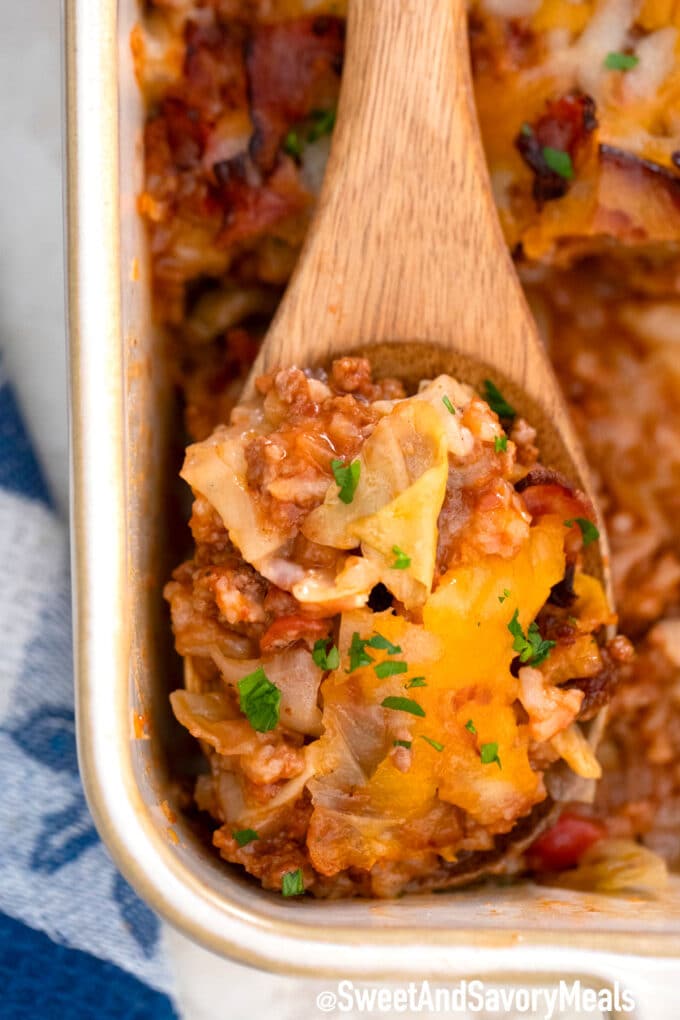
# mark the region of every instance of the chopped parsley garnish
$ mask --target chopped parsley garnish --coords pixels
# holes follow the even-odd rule
[[[489,764],[496,763],[501,770],[502,768],[502,764],[498,752],[498,744],[494,742],[482,744],[480,748],[480,756],[482,764]]]
[[[533,130],[530,124],[525,122],[521,125],[520,132],[524,137],[529,137],[533,135]]]
[[[360,638],[359,632],[354,632],[349,649],[350,663],[350,673],[359,668],[370,665],[373,661],[372,657],[366,653],[365,649],[367,642]]]
[[[421,676],[416,677],[412,678],[405,684],[406,689],[426,687],[427,685],[425,677]]]
[[[508,588],[504,588],[502,594],[498,596],[498,600],[501,605],[511,596],[511,592]]]
[[[507,445],[508,441],[507,436],[504,435],[500,436],[496,436],[494,439],[494,448],[497,453],[503,452],[507,452]]]
[[[512,648],[519,654],[520,662],[532,665],[538,665],[546,659],[556,642],[551,640],[543,639],[535,621],[530,625],[525,636],[518,618],[520,610],[516,609],[511,621],[507,626],[514,639]]]
[[[410,749],[412,745],[412,741],[396,739],[393,742],[393,746],[408,749]]]
[[[254,729],[259,732],[268,732],[275,728],[279,720],[281,694],[279,690],[267,677],[263,667],[258,667],[255,671],[245,676],[238,682],[239,702],[241,710],[246,716]]]
[[[374,666],[376,676],[382,680],[391,676],[404,673],[408,671],[408,664],[403,661],[394,661],[386,660]]]
[[[359,460],[356,460],[347,465],[340,459],[334,459],[331,463],[331,468],[336,482],[339,488],[338,497],[344,503],[349,505],[352,501],[359,481],[361,465]]]
[[[398,654],[402,651],[401,647],[392,643],[382,635],[376,632],[372,637],[365,642],[365,645],[374,649],[384,650],[391,655]]]
[[[447,394],[442,397],[442,402],[451,415],[456,415],[456,410],[450,399]]]
[[[283,144],[284,151],[297,160],[301,159],[305,145],[313,143],[322,137],[331,133],[335,124],[336,114],[334,109],[328,110],[315,110],[310,114],[308,127],[300,126],[291,130],[286,134]]]
[[[298,868],[297,870],[283,874],[281,890],[284,897],[296,896],[304,893],[304,882],[302,869]]]
[[[340,659],[338,649],[335,644],[331,643],[329,638],[320,638],[315,642],[312,653],[312,657],[315,664],[324,670],[334,670],[338,668]]]
[[[608,53],[604,61],[604,66],[608,69],[613,70],[626,71],[635,67],[639,62],[639,57],[633,54],[629,54],[621,52],[613,51]]]
[[[560,176],[568,180],[572,179],[574,175],[572,160],[568,152],[548,146],[544,146],[542,151],[544,160],[548,167]]]
[[[472,734],[476,736],[477,732],[472,719],[469,719],[465,725],[465,729]]]
[[[392,552],[395,558],[391,565],[391,569],[404,570],[411,566],[411,558],[398,546],[396,545],[392,547]]]
[[[243,847],[247,845],[251,842],[259,839],[258,833],[252,829],[248,828],[241,830],[233,831],[232,836],[236,841],[239,847]]]
[[[385,698],[381,703],[382,707],[393,710],[406,712],[419,717],[425,717],[425,711],[418,703],[408,698],[396,696],[391,696]]]
[[[306,141],[311,144],[324,136],[331,133],[335,125],[336,117],[336,112],[333,108],[328,110],[316,110],[312,112],[311,117],[312,123],[306,135]]]
[[[352,672],[356,669],[373,664],[373,658],[366,650],[367,646],[373,649],[386,651],[390,656],[401,652],[401,647],[394,644],[381,634],[375,633],[370,639],[362,639],[358,632],[354,632],[349,649],[350,665],[348,672]],[[386,661],[375,666],[376,672],[379,677],[384,677],[407,671],[407,664],[403,662],[390,662]]]
[[[302,142],[297,131],[291,129],[284,138],[283,148],[286,153],[296,159],[301,158],[303,146]]]
[[[437,752],[442,752],[444,749],[444,745],[441,743],[431,738],[421,734],[421,738],[428,744]]]
[[[484,382],[484,398],[490,407],[500,418],[513,419],[516,415],[516,411],[512,405],[507,401],[491,379],[486,379]]]
[[[599,530],[591,520],[580,517],[564,521],[565,526],[570,527],[577,524],[582,534],[584,547],[585,547],[598,540],[600,536]]]

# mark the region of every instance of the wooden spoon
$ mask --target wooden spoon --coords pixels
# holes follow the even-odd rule
[[[296,269],[249,378],[246,396],[258,374],[283,366],[315,367],[347,353],[366,352],[380,376],[395,375],[413,384],[444,371],[475,385],[490,376],[537,430],[543,463],[559,470],[593,499],[586,463],[555,378],[508,253],[498,219],[477,124],[469,60],[465,0],[350,0],[345,61],[336,127],[318,207]],[[589,565],[609,585],[608,559],[603,527]]]

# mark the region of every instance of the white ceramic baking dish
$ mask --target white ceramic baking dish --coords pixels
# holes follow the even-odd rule
[[[95,823],[120,868],[142,897],[175,926],[216,952],[275,970],[350,977],[439,978],[486,976],[501,980],[580,975],[602,984],[617,979],[630,983],[641,1002],[650,1002],[651,988],[667,990],[650,1017],[680,1016],[680,883],[674,883],[662,902],[572,894],[523,885],[381,902],[323,902],[288,900],[263,892],[228,867],[173,807],[173,788],[167,763],[175,741],[166,695],[176,671],[161,591],[175,553],[169,540],[179,429],[171,389],[163,368],[161,341],[151,322],[144,232],[136,214],[135,198],[142,184],[142,106],[133,75],[128,37],[138,14],[133,0],[66,0],[68,139],[68,213],[75,616],[78,734],[82,775]]]

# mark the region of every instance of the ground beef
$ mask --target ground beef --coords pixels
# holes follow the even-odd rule
[[[638,839],[667,859],[672,867],[680,866],[680,660],[671,658],[664,646],[658,628],[654,628],[638,648],[637,659],[626,672],[626,677],[614,694],[610,710],[608,728],[599,755],[604,771],[603,780],[598,784],[594,808],[598,816],[607,820],[608,829],[613,835]],[[669,622],[680,634],[680,618]]]
[[[643,325],[679,293],[673,245],[649,246],[640,259],[624,247],[648,237],[625,203],[608,222],[604,244],[587,218],[575,254],[606,253],[569,272],[539,272],[525,260],[537,210],[529,193],[553,216],[571,182],[546,164],[545,146],[567,153],[575,167],[591,152],[594,124],[592,101],[574,91],[550,100],[518,139],[527,183],[512,181],[505,219],[527,214],[521,191],[532,209],[509,242],[524,265],[529,294],[549,342],[552,357],[595,474],[611,540],[617,604],[624,630],[637,641],[638,657],[630,663],[628,646],[617,641],[601,648],[602,667],[597,673],[569,681],[586,692],[582,711],[587,715],[614,691],[610,728],[601,753],[604,769],[595,807],[615,834],[639,837],[675,864],[680,864],[680,724],[678,715],[680,663],[660,636],[680,615],[680,386],[660,330]],[[336,105],[344,32],[338,18],[307,18],[276,27],[258,25],[260,5],[252,0],[222,0],[212,4],[149,4],[154,17],[166,16],[180,53],[179,70],[163,68],[158,80],[139,66],[150,104],[145,136],[146,183],[139,207],[149,226],[156,315],[173,329],[173,359],[191,436],[201,440],[228,417],[273,308],[295,264],[313,202],[298,160],[285,152],[285,135],[316,110]],[[166,586],[179,652],[194,657],[194,669],[209,681],[211,666],[205,649],[215,646],[241,659],[297,641],[311,647],[328,622],[301,619],[295,598],[239,569],[223,525],[205,499],[196,498],[190,523],[197,551]],[[470,28],[483,131],[497,129],[495,103],[485,102],[484,89],[512,89],[514,72],[534,74],[545,56],[544,38],[523,19],[493,16],[473,2]],[[249,456],[249,480],[284,518],[313,503],[329,470],[308,445],[281,440],[282,459],[254,443]],[[636,209],[654,210],[654,193],[668,199],[664,209],[677,208],[678,174],[605,143],[596,156],[608,201],[628,181]],[[372,382],[365,360],[339,359],[330,378],[337,405],[332,443],[352,457],[352,436],[365,401],[399,398],[403,391],[395,380]],[[441,572],[475,510],[478,490],[450,484],[440,518],[438,565]],[[253,284],[259,289],[242,319],[205,323],[205,302]],[[282,868],[306,867],[298,826],[306,827],[304,802],[292,811],[290,830],[275,850]],[[310,426],[314,412],[299,378],[290,377],[270,401],[297,410],[300,435]],[[316,895],[371,894],[368,876],[350,872],[331,882],[315,877]],[[520,465],[531,469],[537,457],[534,429],[518,418],[509,433]],[[569,644],[569,576],[552,590],[552,617],[562,645]],[[263,850],[235,849],[231,834],[221,830],[215,840],[228,860],[257,859]],[[280,500],[266,490],[279,483],[279,496],[301,467],[309,472],[308,487]],[[376,883],[384,890],[400,886],[397,870],[387,867]],[[387,608],[393,598],[378,584],[369,603],[377,610]],[[652,242],[662,225],[670,238],[672,216],[649,217]],[[413,866],[412,885],[427,884],[433,874],[429,864]],[[550,239],[550,259],[570,242],[563,232]],[[522,117],[508,119],[508,153]],[[276,888],[281,879],[259,864],[259,873]],[[213,779],[202,778],[203,794],[214,799]],[[290,473],[280,465],[289,455],[296,461]],[[310,563],[316,553],[310,548],[297,552]],[[667,125],[660,115],[657,128],[667,141]],[[603,130],[607,115],[598,97]],[[615,692],[613,673],[624,678]]]

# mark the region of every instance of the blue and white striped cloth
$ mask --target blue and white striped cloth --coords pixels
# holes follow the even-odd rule
[[[0,844],[0,1013],[4,1019],[60,1016],[61,1020],[151,1018],[162,1020],[176,1016],[169,998],[170,980],[160,946],[160,921],[137,897],[113,865],[94,828],[84,798],[77,767],[73,704],[70,608],[67,531],[51,506],[49,495],[0,363]]]

